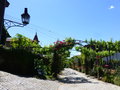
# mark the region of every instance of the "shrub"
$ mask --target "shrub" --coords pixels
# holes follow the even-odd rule
[[[116,70],[116,72],[114,78],[114,84],[119,85],[120,87],[120,65]]]
[[[90,75],[92,75],[98,78],[103,77],[104,76],[104,72],[102,67],[100,66],[94,66],[93,70],[91,70]]]
[[[107,74],[102,78],[102,82],[103,81],[110,83],[114,83],[114,75],[111,75]]]
[[[120,76],[115,76],[114,79],[114,84],[119,85],[120,87]]]
[[[0,52],[1,52],[0,56],[2,57],[4,61],[1,63],[0,68],[2,70],[4,70],[12,73],[19,74],[27,74],[25,75],[29,74],[29,75],[34,73],[34,61],[35,55],[30,52],[27,51],[22,49],[6,49],[8,50],[4,49],[1,51]]]
[[[45,57],[40,58],[38,59],[39,58],[35,59],[34,64],[34,68],[37,70],[39,78],[46,79],[53,79],[53,73],[51,71],[51,62],[49,61],[50,60]]]

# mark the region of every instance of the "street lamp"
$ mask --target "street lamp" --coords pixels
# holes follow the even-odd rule
[[[28,13],[27,8],[25,8],[24,13],[21,15],[22,23],[25,25],[29,24],[30,16]]]
[[[5,19],[4,20],[4,16],[5,8],[9,6],[10,3],[6,0],[0,0],[0,44],[3,44],[5,40],[6,37],[6,33],[3,32],[8,32],[4,30],[4,25],[7,30],[11,27],[22,27],[27,25],[28,23],[29,25],[30,16],[27,11],[27,8],[25,8],[24,13],[21,15],[22,23],[16,22],[11,20]],[[4,39],[3,40],[3,38],[4,38]]]
[[[29,25],[30,18],[30,14],[29,16],[28,11],[26,7],[24,10],[24,12],[25,13],[21,14],[21,17],[22,23],[16,22],[11,20],[5,19],[4,18],[4,23],[5,27],[7,30],[12,27],[23,27],[27,25],[28,23]]]

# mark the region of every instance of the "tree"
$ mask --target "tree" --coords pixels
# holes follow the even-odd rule
[[[32,40],[20,34],[17,34],[16,36],[12,38],[11,44],[12,48],[17,49],[23,49],[34,53],[38,53],[40,48],[42,47],[35,41],[32,41]]]

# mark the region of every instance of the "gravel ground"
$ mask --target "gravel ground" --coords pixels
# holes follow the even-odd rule
[[[81,73],[78,72],[69,68],[65,68],[62,72],[62,73],[60,76],[59,74],[60,82],[56,81],[44,80],[33,78],[22,77],[11,74],[6,72],[0,71],[0,90],[120,90],[120,87],[112,84],[103,82],[96,79],[92,79],[91,77],[87,77],[85,74]]]
[[[66,68],[62,73],[62,75],[60,77],[62,81],[63,82],[66,84],[61,85],[58,90],[120,90],[120,87],[109,83],[106,83],[96,79],[93,79],[93,77],[89,77],[82,73],[81,73],[69,68]]]
[[[60,87],[60,83],[58,83],[58,81],[43,80],[39,79],[33,78],[20,77],[15,75],[12,75],[12,74],[1,71],[0,72],[0,90],[58,90],[59,85]]]

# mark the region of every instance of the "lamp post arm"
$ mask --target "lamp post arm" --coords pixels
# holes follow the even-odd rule
[[[10,20],[6,19],[4,19],[4,26],[5,26],[7,30],[12,27],[24,27],[26,25],[24,24]]]

